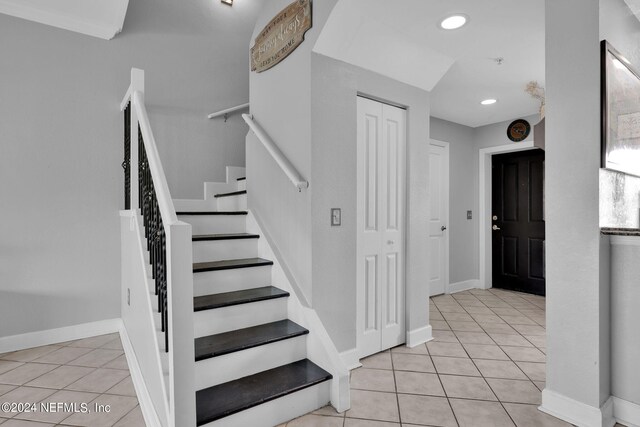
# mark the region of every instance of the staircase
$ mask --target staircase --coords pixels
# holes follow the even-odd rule
[[[247,233],[247,191],[243,168],[228,168],[227,183],[211,184],[206,191],[219,190],[204,200],[174,200],[178,219],[192,225],[193,262],[195,363],[195,383],[198,426],[251,427],[274,426],[326,405],[330,400],[330,381],[332,376],[307,358],[307,342],[308,330],[289,319],[288,304],[291,294],[271,282],[273,261],[259,257],[258,243],[261,235]]]

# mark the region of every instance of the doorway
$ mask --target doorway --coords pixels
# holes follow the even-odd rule
[[[398,345],[405,342],[405,231],[406,179],[406,110],[362,97],[357,97],[357,310],[357,347],[359,357],[364,357]]]
[[[449,143],[431,140],[429,155],[429,193],[430,197],[429,234],[429,262],[430,266],[429,289],[429,295],[432,296],[446,293],[449,282],[449,234],[448,230],[449,222]]]
[[[519,291],[545,296],[545,229],[544,206],[544,151],[536,150],[494,155],[492,159],[492,267],[493,287]]]

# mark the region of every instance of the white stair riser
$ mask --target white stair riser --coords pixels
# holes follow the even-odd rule
[[[241,191],[246,190],[246,180],[239,180],[241,181],[237,181],[237,191]]]
[[[180,215],[178,219],[192,225],[192,235],[215,234],[244,233],[246,230],[246,220],[245,215]]]
[[[247,194],[242,194],[238,195],[222,197],[217,198],[217,211],[228,211],[247,210]]]
[[[213,271],[194,273],[193,277],[194,287],[194,296],[198,296],[249,289],[271,285],[271,265],[264,266]]]
[[[215,210],[217,206],[214,200],[183,199],[173,199],[174,207],[177,212],[184,211],[202,211]]]
[[[253,258],[258,256],[258,239],[252,238],[250,239],[239,239],[219,240],[197,241],[193,241],[193,263],[246,258]]]
[[[196,390],[200,390],[237,379],[301,360],[306,358],[306,335],[268,344],[196,362]]]
[[[309,412],[313,411],[327,405],[330,399],[330,380],[271,401],[204,425],[203,427],[273,427]]]
[[[278,298],[270,300],[262,301],[246,304],[240,304],[221,308],[199,311],[194,313],[194,335],[196,338],[225,332],[273,322],[281,320],[287,319],[287,298]]]

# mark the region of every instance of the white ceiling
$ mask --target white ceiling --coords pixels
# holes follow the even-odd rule
[[[537,113],[539,104],[523,91],[527,83],[533,79],[544,86],[544,0],[393,0],[339,0],[314,48],[316,52],[380,73],[431,92],[431,114],[436,117],[474,127]],[[468,24],[459,30],[443,31],[438,25],[442,18],[455,13],[463,13],[470,17]],[[499,102],[490,106],[479,105],[481,100],[495,97]],[[504,58],[503,65],[498,66],[493,59],[499,57]]]
[[[0,13],[88,35],[108,40],[112,38],[122,30],[123,25],[129,0],[0,0]]]

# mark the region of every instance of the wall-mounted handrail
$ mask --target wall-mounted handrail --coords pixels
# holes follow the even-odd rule
[[[282,152],[261,126],[254,121],[252,116],[243,113],[242,117],[269,153],[294,185],[300,191],[304,188],[308,188],[309,184],[300,174],[289,160]]]
[[[250,103],[246,103],[212,113],[207,116],[210,120],[211,119],[219,117],[224,117],[225,121],[227,120],[228,116],[232,113],[246,109],[250,107]]]

